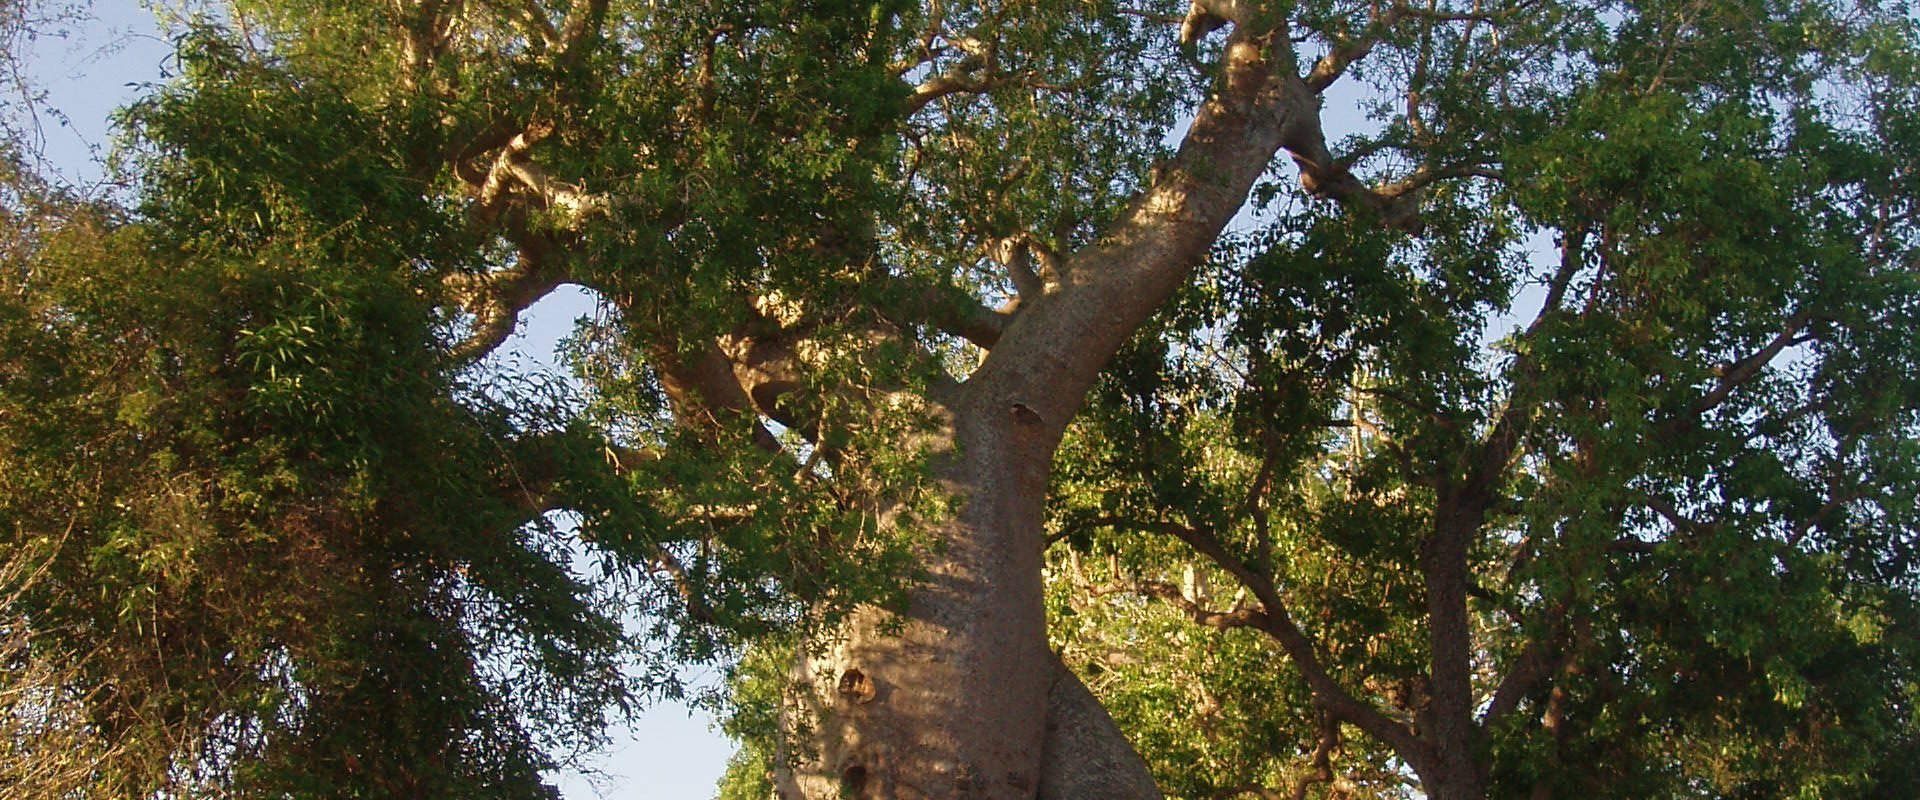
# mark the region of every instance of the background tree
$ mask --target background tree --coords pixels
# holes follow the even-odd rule
[[[1062,459],[1054,528],[1074,548],[1054,559],[1059,636],[1130,729],[1148,731],[1165,785],[1191,795],[1395,796],[1416,785],[1432,796],[1874,796],[1912,785],[1912,709],[1915,376],[1915,302],[1911,58],[1879,48],[1912,32],[1909,20],[1827,16],[1818,8],[1692,5],[1544,15],[1497,8],[1422,23],[1404,64],[1467,63],[1513,84],[1482,96],[1468,80],[1409,87],[1404,112],[1353,145],[1363,150],[1442,146],[1490,180],[1428,192],[1419,237],[1387,237],[1361,217],[1291,204],[1278,225],[1217,251],[1216,265],[1113,370]],[[1594,71],[1558,75],[1544,108],[1523,99],[1531,37],[1545,37]],[[1168,630],[1179,615],[1223,633]],[[1128,595],[1165,601],[1166,612],[1143,608]]]
[[[665,681],[671,663],[741,654],[735,732],[748,739],[729,796],[1153,797],[1154,778],[1078,675],[1087,675],[1179,794],[1541,793],[1868,794],[1898,788],[1911,742],[1914,435],[1913,25],[1901,9],[1785,3],[1092,3],[769,0],[705,3],[250,0],[180,37],[181,76],[128,113],[140,205],[76,210],[11,249],[0,327],[0,531],[37,565],[7,605],[33,663],[50,666],[103,754],[87,779],[102,793],[540,795],[538,772]],[[569,344],[576,389],[494,378],[485,365],[526,309],[564,283],[587,287],[602,304]],[[1371,115],[1356,135],[1331,136],[1320,115],[1336,102]],[[1266,210],[1222,237],[1251,194]],[[1222,633],[1173,626],[1169,607]]]

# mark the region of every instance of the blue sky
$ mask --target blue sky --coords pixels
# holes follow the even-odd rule
[[[34,42],[28,54],[28,72],[60,114],[40,116],[47,164],[76,186],[100,188],[105,172],[102,160],[112,148],[109,120],[114,110],[137,98],[141,85],[159,81],[171,55],[166,36],[155,27],[154,16],[134,0],[94,0],[91,21],[69,28],[67,37],[45,36]],[[576,772],[554,776],[568,800],[603,797],[690,800],[713,797],[715,784],[734,747],[712,728],[711,717],[676,703],[661,703],[645,711],[630,729],[614,730],[609,749],[586,763],[602,775],[597,783]],[[572,330],[575,318],[592,310],[591,300],[582,293],[564,288],[535,307],[508,347],[518,352],[515,361],[541,368],[551,364],[555,342]],[[711,681],[711,673],[695,670],[683,677],[696,684]]]

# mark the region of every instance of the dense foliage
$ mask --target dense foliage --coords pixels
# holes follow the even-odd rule
[[[1920,27],[1903,4],[1722,0],[1227,3],[837,0],[707,2],[235,0],[221,17],[178,25],[178,74],[123,115],[129,202],[82,198],[36,177],[14,128],[0,227],[0,794],[34,796],[548,797],[542,775],[675,684],[676,664],[714,660],[734,668],[728,731],[745,743],[722,796],[763,797],[790,744],[779,741],[792,652],[863,604],[891,605],[943,552],[924,538],[961,503],[938,480],[946,403],[1000,336],[1073,282],[1072,254],[1100,247],[1135,195],[1162,182],[1179,131],[1226,86],[1224,34],[1201,31],[1211,8],[1319,97],[1231,232],[1111,363],[1060,444],[1048,487],[1046,586],[1051,637],[1174,796],[1406,797],[1458,779],[1496,796],[1891,797],[1920,787]],[[566,378],[505,371],[494,356],[524,311],[563,283],[585,287],[600,304],[566,344]]]

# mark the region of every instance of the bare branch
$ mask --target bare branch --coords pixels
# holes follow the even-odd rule
[[[1337,42],[1326,55],[1317,60],[1304,79],[1309,88],[1316,93],[1322,92],[1341,77],[1351,64],[1367,56],[1378,41],[1398,19],[1403,6],[1397,4],[1383,14],[1374,14],[1361,34]]]

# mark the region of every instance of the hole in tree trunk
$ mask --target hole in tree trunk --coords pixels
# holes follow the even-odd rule
[[[861,800],[866,797],[865,790],[868,775],[866,767],[859,765],[846,767],[841,777],[841,789],[842,797],[851,800]]]
[[[864,704],[872,701],[878,692],[873,680],[858,669],[849,669],[841,676],[838,687],[839,693],[855,703]]]

